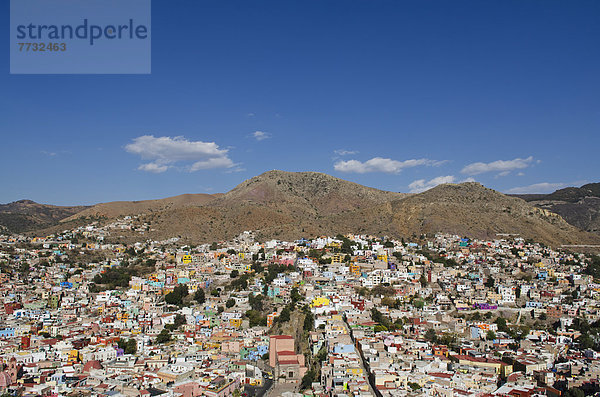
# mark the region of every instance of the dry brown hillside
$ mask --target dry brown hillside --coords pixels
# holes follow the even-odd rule
[[[554,246],[565,244],[599,244],[600,237],[577,229],[552,212],[538,208],[517,197],[510,197],[476,183],[450,184],[439,186],[419,194],[406,194],[377,190],[317,172],[298,172],[270,171],[243,182],[228,193],[219,195],[191,194],[156,200],[104,203],[85,209],[66,219],[59,227],[64,227],[100,217],[108,220],[126,215],[141,215],[141,221],[149,222],[151,230],[144,237],[162,239],[179,236],[193,243],[209,242],[230,239],[245,230],[255,230],[260,239],[276,238],[289,240],[318,235],[334,235],[340,233],[359,233],[405,237],[426,233],[445,232],[480,238],[495,238],[497,233],[517,234]],[[122,238],[137,239],[140,235],[130,235]]]
[[[271,171],[244,182],[230,192],[197,208],[191,207],[158,212],[146,217],[156,231],[156,237],[165,238],[176,235],[198,242],[206,242],[228,239],[245,230],[257,230],[260,238],[296,239],[302,236],[329,235],[340,233],[363,233],[401,237],[425,233],[446,232],[481,238],[495,238],[497,233],[517,234],[554,246],[564,244],[597,243],[599,239],[568,224],[558,215],[535,207],[518,198],[510,197],[476,183],[442,185],[420,194],[410,195],[376,190],[319,173],[293,173],[278,171]]]
[[[145,218],[156,231],[156,238],[166,238],[172,236],[180,236],[205,242],[228,239],[245,230],[257,230],[260,238],[270,238],[293,239],[301,236],[310,236],[327,232],[338,233],[336,224],[328,224],[327,218],[336,215],[348,214],[360,209],[367,209],[394,200],[404,198],[405,194],[383,191],[363,186],[324,174],[312,172],[295,173],[280,171],[269,171],[242,183],[232,190],[201,207],[176,209],[149,215]]]
[[[182,208],[192,206],[199,206],[207,203],[220,195],[201,194],[185,194],[162,199],[135,201],[119,201],[97,204],[63,220],[65,223],[83,217],[100,217],[113,218],[167,210],[175,208]]]
[[[30,200],[21,200],[6,204],[0,204],[0,230],[5,229],[10,232],[19,233],[45,228],[53,225],[63,219],[86,209],[88,207],[82,206],[57,206],[44,204],[40,204]]]
[[[520,234],[523,238],[530,238],[552,245],[594,243],[600,240],[597,236],[582,231],[570,225],[561,217],[549,211],[535,207],[518,198],[508,196],[474,182],[459,184],[449,184],[441,185],[422,193],[403,200],[392,202],[393,229],[397,234],[423,233],[440,231],[475,237],[492,238],[498,233]]]

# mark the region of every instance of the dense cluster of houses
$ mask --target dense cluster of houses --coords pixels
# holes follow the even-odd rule
[[[184,246],[176,239],[122,244],[110,238],[112,232],[127,229],[143,233],[149,226],[132,226],[134,219],[128,217],[108,225],[92,224],[51,236],[39,237],[0,235],[0,299],[0,391],[23,396],[235,396],[248,395],[379,396],[557,396],[575,389],[589,395],[600,391],[596,325],[600,287],[585,270],[590,257],[555,250],[516,237],[482,241],[441,234],[407,241],[361,235],[329,236],[293,241],[256,241],[252,232],[246,232],[229,242]]]

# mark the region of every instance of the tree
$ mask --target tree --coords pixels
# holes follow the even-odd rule
[[[313,330],[314,324],[314,316],[311,311],[307,311],[305,314],[305,316],[303,326],[304,331],[305,331],[309,332]]]
[[[412,382],[408,382],[408,386],[414,391],[421,389],[421,387],[418,383]]]
[[[298,288],[297,287],[293,287],[291,291],[290,296],[292,303],[294,303],[294,304],[303,299],[302,295],[299,292]]]
[[[397,308],[398,306],[398,300],[390,297],[386,297],[381,300],[381,304],[382,306],[386,306],[390,308]]]
[[[251,269],[257,273],[258,274],[262,273],[264,269],[262,265],[260,263],[256,262],[255,262],[251,265]]]
[[[422,273],[419,280],[422,287],[426,287],[428,283],[428,280],[424,273]]]
[[[279,315],[276,319],[276,321],[281,323],[288,322],[290,319],[290,310],[287,305],[286,307],[284,307]]]
[[[387,329],[393,328],[392,327],[392,325],[389,319],[380,312],[375,308],[371,308],[371,314],[372,320],[383,326]]]
[[[434,343],[437,343],[438,341],[437,333],[432,329],[428,329],[425,334],[424,337],[427,341]]]
[[[248,316],[249,321],[249,325],[250,327],[261,326],[266,326],[267,324],[267,320],[266,316],[263,316],[261,312],[256,310],[248,310],[245,314],[247,318]]]
[[[356,288],[356,291],[360,296],[365,297],[369,295],[370,293],[369,289],[365,287],[358,287],[360,288]]]
[[[169,304],[173,305],[177,305],[179,306],[183,304],[183,300],[188,294],[188,287],[185,285],[180,285],[176,287],[175,287],[173,291],[165,295],[165,301]]]
[[[488,288],[494,288],[495,281],[493,277],[489,276],[486,281],[484,285]]]
[[[246,274],[241,275],[241,277],[237,277],[233,279],[230,283],[228,287],[229,289],[238,290],[246,290],[248,287],[248,281],[250,277],[250,275],[246,273]],[[234,269],[234,271],[232,273],[236,271]]]
[[[390,286],[385,286],[380,284],[372,288],[371,293],[374,296],[380,296],[378,295],[385,296],[393,296],[397,293],[396,292],[394,288]]]
[[[581,389],[577,388],[571,388],[565,392],[565,397],[584,397],[585,395],[585,394]]]
[[[156,339],[156,343],[161,344],[168,342],[171,340],[171,335],[168,329],[164,329],[157,335]]]
[[[413,306],[418,309],[422,309],[424,306],[424,302],[423,300],[419,298],[414,298],[412,302]]]
[[[444,333],[440,339],[440,343],[450,347],[455,346],[458,342],[458,338],[457,334],[453,333],[447,333],[449,332],[445,333]]]
[[[259,294],[255,295],[250,295],[248,298],[248,302],[252,310],[261,311],[263,310],[264,306],[263,302],[264,296],[265,295]]]
[[[187,323],[186,317],[180,314],[176,314],[174,321],[174,329],[179,329],[182,325]]]
[[[117,267],[113,267],[108,269],[103,272],[105,273],[98,274],[93,278],[94,283],[99,284],[107,285],[109,289],[115,289],[119,287],[128,287],[129,283],[134,272],[133,269],[123,266]],[[27,271],[28,273],[29,269],[27,264]]]
[[[498,317],[495,321],[495,324],[497,324],[498,328],[499,331],[504,332],[509,332],[509,329],[507,325],[506,319],[502,317]]]
[[[344,237],[343,240],[341,247],[341,252],[347,254],[353,254],[352,243],[348,238]]]
[[[494,331],[490,330],[486,332],[486,340],[494,340],[496,339],[496,335]]]
[[[326,346],[323,345],[315,357],[315,361],[318,362],[324,362],[327,358],[328,352]]]
[[[133,339],[129,338],[131,339],[126,340],[122,339],[117,342],[118,347],[122,349],[123,349],[125,354],[135,354],[137,351],[137,342]]]
[[[235,299],[233,298],[229,298],[226,302],[226,307],[229,308],[234,307],[236,303]]]
[[[305,390],[311,388],[312,383],[314,382],[317,374],[315,370],[311,369],[306,372],[301,381],[300,388],[300,390]]]
[[[230,278],[232,278],[233,279],[238,277],[239,275],[239,271],[234,269],[235,270],[232,270],[230,274]]]
[[[205,295],[204,289],[199,287],[198,288],[194,295],[194,299],[200,304],[204,304],[206,300]]]

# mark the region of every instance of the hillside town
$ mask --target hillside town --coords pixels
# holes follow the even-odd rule
[[[187,246],[176,237],[163,241],[148,241],[143,236],[150,226],[138,223],[136,217],[126,217],[108,224],[93,223],[43,237],[8,234],[0,236],[0,361],[0,393],[4,396],[212,396],[438,396],[442,397],[595,395],[600,392],[600,281],[600,257],[557,250],[510,234],[485,241],[444,234],[397,239],[355,234],[301,238],[295,241],[258,241],[250,230],[231,240]],[[129,244],[118,240],[122,230],[137,233],[140,242]]]

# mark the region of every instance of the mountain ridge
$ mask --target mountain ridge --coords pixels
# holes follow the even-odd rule
[[[545,209],[558,214],[571,224],[585,231],[592,233],[600,234],[600,183],[591,183],[578,187],[567,187],[548,194],[512,195],[518,197],[539,208]]]
[[[495,238],[498,233],[518,234],[551,245],[590,243],[600,243],[600,236],[584,232],[569,224],[559,215],[546,208],[535,206],[518,197],[505,195],[475,182],[439,185],[422,193],[413,194],[384,191],[316,172],[291,172],[272,170],[244,181],[225,194],[188,194],[154,200],[110,202],[88,207],[78,207],[54,224],[56,229],[92,218],[106,221],[127,215],[139,215],[139,222],[147,222],[151,228],[145,238],[162,239],[177,236],[196,242],[209,242],[229,239],[245,230],[255,230],[260,238],[293,239],[327,234],[356,233],[401,237],[427,233],[444,232],[482,238]],[[22,202],[19,206],[34,206]],[[30,232],[40,231],[33,227]]]
[[[40,229],[54,225],[66,218],[82,211],[89,207],[85,206],[58,206],[45,204],[41,204],[29,199],[22,199],[6,204],[0,204],[0,226],[8,231],[17,233],[26,232],[31,230]]]

